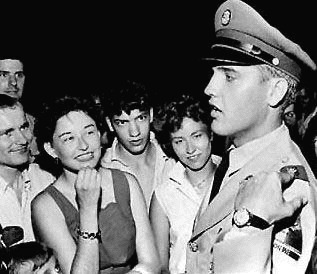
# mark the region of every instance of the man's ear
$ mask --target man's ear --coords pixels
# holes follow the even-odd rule
[[[114,132],[114,130],[110,119],[107,115],[106,118],[106,122],[110,131]]]
[[[54,148],[52,148],[51,143],[47,142],[45,142],[44,145],[44,149],[48,155],[49,155],[53,158],[57,158],[58,157],[56,153]]]
[[[153,121],[154,115],[153,112],[154,114],[153,109],[151,106],[150,111],[150,123],[154,122]]]
[[[282,101],[284,97],[287,92],[288,88],[288,82],[283,78],[272,78],[270,82],[271,87],[268,96],[268,102],[271,107],[276,107]]]

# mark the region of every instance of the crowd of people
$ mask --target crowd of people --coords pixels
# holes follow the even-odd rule
[[[150,89],[143,83],[130,79],[115,82],[109,89],[80,95],[66,91],[48,95],[39,107],[37,116],[28,112],[23,104],[25,76],[23,60],[15,56],[0,56],[0,273],[75,273],[135,274],[274,273],[317,273],[317,129],[316,93],[304,85],[316,72],[316,63],[295,41],[290,40],[263,18],[253,7],[239,0],[226,0],[219,6],[214,16],[215,39],[206,62],[210,64],[212,75],[204,91],[190,90],[179,90],[165,97],[162,104],[155,103]]]

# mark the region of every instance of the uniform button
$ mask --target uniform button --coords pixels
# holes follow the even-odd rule
[[[197,242],[190,242],[189,245],[190,250],[193,252],[197,252],[198,250],[198,246]]]

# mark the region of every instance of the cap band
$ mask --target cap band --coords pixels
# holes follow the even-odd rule
[[[220,47],[224,47],[232,49],[248,55],[276,68],[281,70],[292,77],[295,77],[295,79],[299,80],[301,75],[301,69],[299,65],[292,59],[288,57],[285,53],[253,36],[234,30],[230,29],[221,29],[216,34],[216,39],[215,43],[211,48]],[[212,56],[216,59],[217,59],[217,56]],[[292,73],[288,72],[292,70]]]

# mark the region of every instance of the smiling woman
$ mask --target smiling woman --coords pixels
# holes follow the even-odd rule
[[[59,162],[60,169],[56,181],[34,199],[32,205],[32,218],[37,239],[44,242],[53,249],[64,273],[125,273],[132,269],[146,270],[152,273],[157,273],[157,256],[143,195],[136,180],[130,175],[114,169],[99,168],[99,162],[101,155],[101,144],[98,119],[95,105],[87,99],[65,95],[49,102],[44,106],[37,128],[40,148],[45,150],[41,153],[47,153],[51,159]]]

